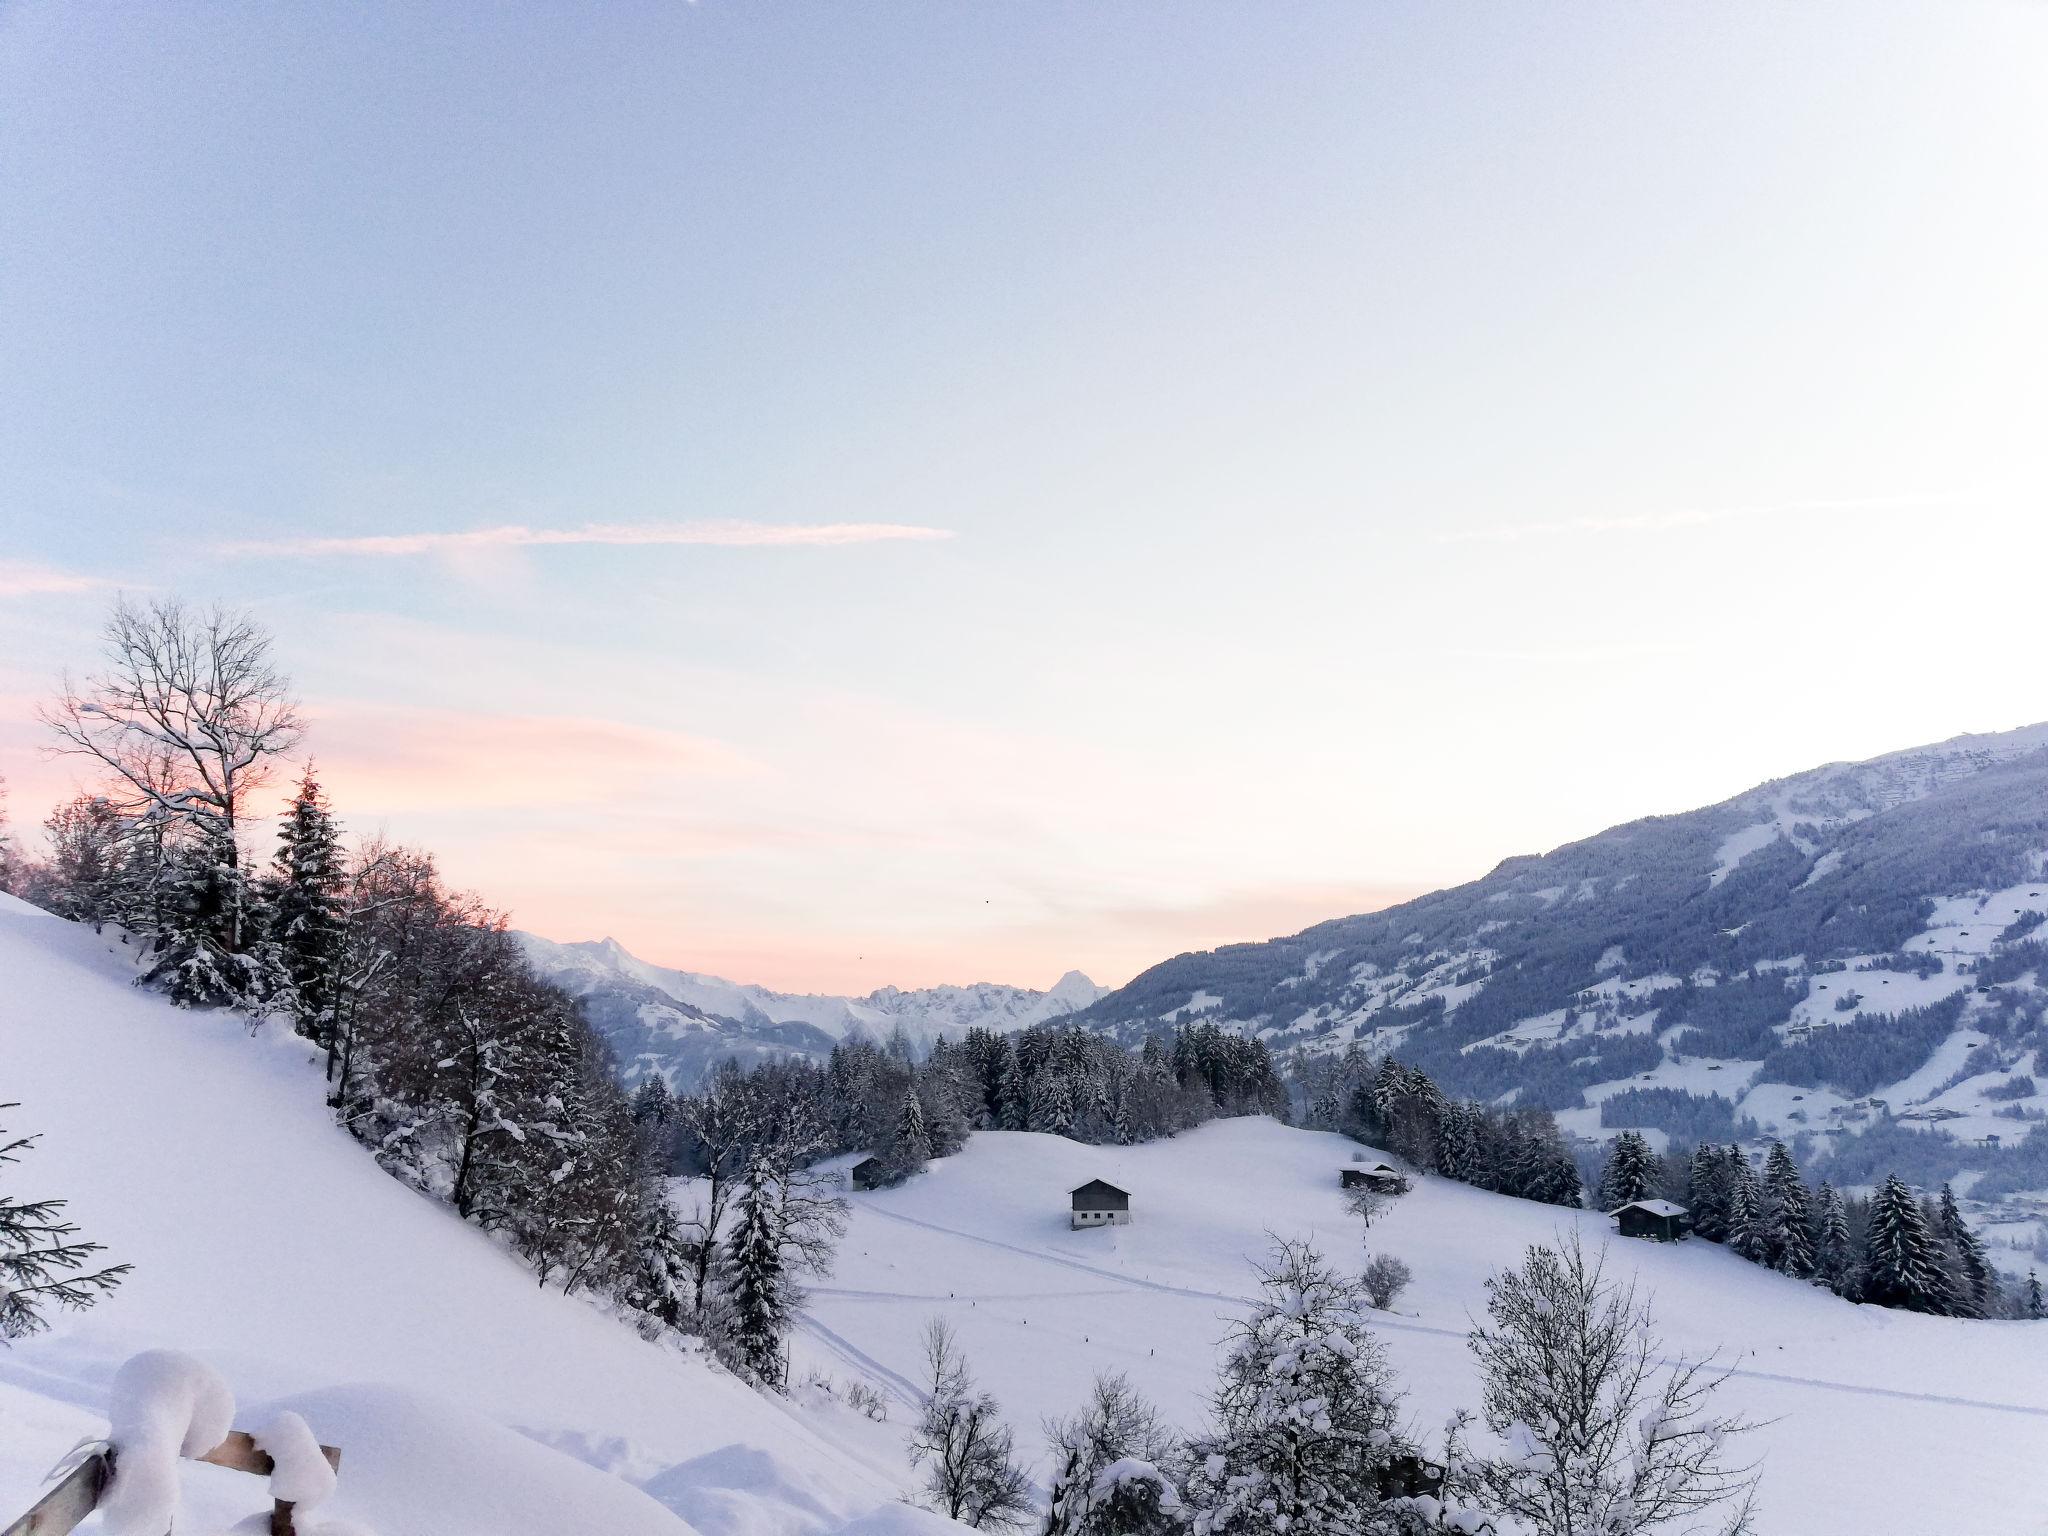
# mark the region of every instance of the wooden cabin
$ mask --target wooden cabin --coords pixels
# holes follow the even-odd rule
[[[1644,1199],[1621,1206],[1607,1214],[1618,1219],[1621,1236],[1663,1241],[1676,1241],[1684,1236],[1690,1225],[1687,1207],[1662,1199]]]
[[[871,1156],[854,1165],[850,1172],[850,1180],[854,1189],[871,1190],[882,1186],[890,1181],[889,1170],[880,1158]]]
[[[1409,1187],[1408,1179],[1384,1160],[1340,1169],[1340,1184],[1343,1189],[1366,1188],[1392,1195],[1406,1194]]]
[[[1094,1179],[1070,1191],[1072,1229],[1110,1224],[1129,1224],[1131,1220],[1129,1193],[1100,1179]]]

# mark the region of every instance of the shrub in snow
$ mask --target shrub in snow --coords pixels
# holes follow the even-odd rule
[[[1373,1307],[1382,1310],[1390,1308],[1412,1279],[1412,1272],[1403,1261],[1392,1255],[1382,1254],[1374,1257],[1366,1266],[1361,1277],[1362,1288]]]
[[[177,1351],[151,1350],[132,1357],[116,1372],[112,1392],[109,1441],[115,1452],[115,1476],[99,1507],[106,1536],[161,1536],[172,1527],[178,1508],[179,1459],[201,1457],[221,1444],[232,1427],[235,1400],[223,1379],[206,1363]]]
[[[1574,1235],[1557,1250],[1535,1245],[1521,1267],[1488,1280],[1488,1318],[1468,1339],[1483,1372],[1483,1418],[1502,1446],[1490,1459],[1467,1462],[1454,1446],[1452,1488],[1534,1532],[1647,1532],[1675,1523],[1690,1531],[1701,1517],[1724,1518],[1723,1536],[1748,1531],[1752,1468],[1725,1460],[1725,1441],[1754,1426],[1712,1413],[1712,1394],[1728,1374],[1706,1362],[1664,1359],[1648,1313],[1630,1286],[1605,1278],[1601,1257],[1587,1258]]]

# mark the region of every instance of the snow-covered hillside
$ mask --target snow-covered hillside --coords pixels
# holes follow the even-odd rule
[[[535,1286],[531,1273],[474,1230],[390,1178],[328,1118],[318,1068],[290,1034],[223,1015],[181,1013],[129,984],[131,970],[112,942],[0,895],[0,1100],[20,1100],[3,1123],[44,1138],[6,1178],[12,1191],[69,1199],[69,1216],[135,1273],[93,1311],[58,1315],[51,1332],[0,1350],[0,1521],[33,1504],[41,1477],[78,1438],[103,1433],[108,1382],[123,1358],[146,1347],[177,1347],[212,1362],[241,1397],[243,1426],[260,1425],[272,1405],[294,1406],[345,1458],[334,1513],[396,1536],[888,1536],[962,1529],[898,1504],[905,1478],[893,1444],[875,1450],[871,1424],[840,1408],[766,1398],[679,1349],[649,1344],[589,1306]],[[196,1468],[188,1482],[196,1501],[180,1536],[208,1536],[265,1506],[262,1482],[238,1473]]]
[[[1025,1133],[977,1133],[966,1150],[899,1188],[854,1194],[855,1217],[834,1278],[819,1288],[797,1354],[834,1373],[861,1371],[893,1398],[892,1417],[909,1412],[924,1319],[940,1314],[954,1325],[979,1376],[1021,1427],[1075,1410],[1096,1371],[1124,1371],[1182,1427],[1199,1426],[1224,1320],[1251,1288],[1249,1265],[1274,1235],[1308,1235],[1350,1265],[1362,1261],[1361,1230],[1338,1195],[1338,1171],[1361,1149],[1334,1135],[1287,1129],[1267,1120],[1230,1120],[1144,1147],[1098,1148]],[[2048,1533],[2048,1324],[1957,1321],[1858,1307],[1695,1240],[1669,1246],[1612,1239],[1607,1255],[1648,1290],[1672,1352],[1718,1352],[1740,1372],[1723,1389],[1725,1401],[1770,1424],[1759,1432],[1763,1536],[1960,1536],[1969,1531]],[[1431,1436],[1455,1407],[1477,1407],[1477,1383],[1463,1339],[1470,1318],[1483,1312],[1486,1275],[1574,1224],[1592,1241],[1605,1240],[1609,1221],[1425,1177],[1372,1228],[1373,1249],[1404,1258],[1416,1281],[1377,1324],[1406,1383],[1414,1427]],[[1069,1231],[1067,1190],[1098,1175],[1133,1192],[1133,1225]]]
[[[920,1046],[979,1027],[1006,1033],[1085,1009],[1106,991],[1075,970],[1044,991],[990,983],[909,990],[885,987],[860,998],[788,993],[646,963],[612,939],[566,944],[523,933],[519,941],[540,973],[578,998],[592,1024],[606,1037],[629,1084],[656,1073],[683,1089],[693,1085],[716,1063],[731,1056],[745,1062],[776,1055],[819,1057],[856,1030],[881,1040],[900,1027]]]

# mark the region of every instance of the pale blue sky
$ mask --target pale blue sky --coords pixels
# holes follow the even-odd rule
[[[791,985],[1124,975],[1175,950],[1291,929],[1651,811],[1682,809],[1819,761],[2048,717],[2039,664],[2048,406],[2048,8],[2033,4],[705,4],[591,6],[0,6],[0,764],[26,822],[58,789],[25,714],[124,582],[261,607],[315,714],[345,814],[440,849],[452,873],[559,938],[615,933],[651,958]],[[248,541],[704,523],[908,526],[952,535],[799,547],[554,544],[412,554],[224,552]]]

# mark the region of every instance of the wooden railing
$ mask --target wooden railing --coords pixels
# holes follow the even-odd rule
[[[92,1452],[22,1518],[0,1531],[0,1536],[67,1536],[96,1509],[113,1482],[117,1453],[112,1446]],[[197,1460],[267,1478],[275,1470],[272,1458],[258,1447],[253,1437],[242,1431],[232,1431],[221,1444]],[[292,1502],[277,1500],[273,1502],[270,1528],[271,1536],[295,1536]],[[324,1445],[319,1448],[332,1469],[339,1470],[341,1450]]]

